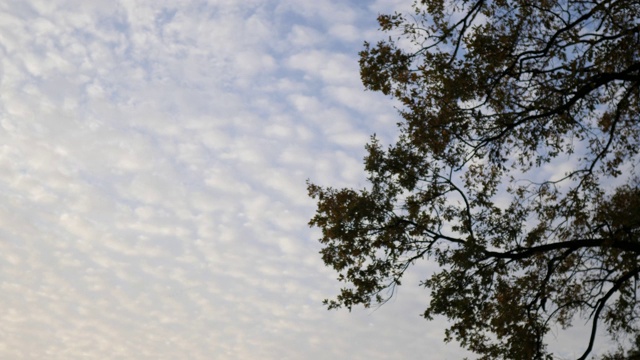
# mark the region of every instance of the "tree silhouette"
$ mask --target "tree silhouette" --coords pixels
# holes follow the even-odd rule
[[[317,211],[309,224],[322,229],[322,257],[327,266],[334,268],[345,285],[340,294],[325,303],[331,308],[384,303],[409,267],[425,258],[436,262],[441,268],[421,283],[432,292],[424,316],[445,315],[451,322],[444,336],[487,359],[551,359],[544,338],[551,326],[569,327],[577,315],[591,320],[591,334],[580,360],[591,352],[599,325],[614,336],[638,333],[638,277],[640,273],[640,186],[634,169],[638,162],[640,127],[640,1],[517,0],[415,1],[412,14],[379,15],[380,28],[391,36],[375,45],[366,43],[360,55],[361,77],[366,89],[383,92],[401,102],[398,141],[385,147],[374,135],[367,147],[365,167],[370,185],[363,189],[336,189],[309,183],[309,193],[317,202]]]

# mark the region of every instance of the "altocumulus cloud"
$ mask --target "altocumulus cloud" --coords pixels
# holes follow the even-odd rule
[[[356,59],[363,40],[376,39],[376,13],[400,8],[402,1],[210,0],[166,1],[150,0],[9,0],[0,2],[0,294],[0,359],[386,359],[459,358],[464,354],[454,346],[441,343],[443,322],[427,323],[419,317],[428,295],[413,287],[402,288],[397,299],[376,311],[326,312],[320,300],[337,292],[334,274],[322,266],[314,232],[305,227],[314,205],[306,196],[305,179],[338,186],[364,184],[362,170],[363,144],[374,131],[384,139],[392,139],[396,120],[392,104],[375,94],[362,92]],[[416,285],[427,267],[410,274],[405,282]]]

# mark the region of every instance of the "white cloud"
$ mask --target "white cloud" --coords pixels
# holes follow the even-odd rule
[[[287,41],[292,45],[297,48],[311,48],[320,44],[324,41],[324,37],[321,32],[311,27],[296,24],[291,27],[291,29],[287,37]]]
[[[319,78],[325,85],[344,84],[353,84],[358,83],[357,76],[354,80],[353,74],[357,74],[357,64],[352,57],[344,54],[338,54],[315,50],[307,52],[303,52],[292,55],[288,60],[288,65],[293,69],[303,71],[309,79]]]

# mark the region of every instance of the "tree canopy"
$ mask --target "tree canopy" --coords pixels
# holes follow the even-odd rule
[[[366,43],[360,53],[361,79],[367,89],[384,93],[400,102],[399,134],[396,143],[385,145],[374,135],[368,145],[364,165],[369,184],[362,189],[324,187],[309,182],[309,193],[317,202],[317,211],[309,224],[322,230],[322,257],[326,265],[335,269],[344,287],[336,297],[325,301],[329,308],[383,304],[401,282],[404,272],[419,261],[436,261],[440,270],[426,276],[422,284],[431,294],[423,317],[444,316],[451,321],[443,336],[488,359],[552,359],[544,338],[551,328],[568,328],[576,318],[588,319],[592,333],[584,342],[582,360],[593,350],[596,333],[603,329],[616,339],[639,332],[638,280],[640,273],[640,181],[637,175],[640,128],[640,0],[423,0],[414,2],[413,11],[378,16],[380,27],[390,38],[375,44]]]

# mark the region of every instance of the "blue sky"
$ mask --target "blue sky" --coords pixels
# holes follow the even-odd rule
[[[305,225],[315,209],[304,188],[306,178],[323,185],[361,187],[366,183],[361,164],[366,140],[374,131],[385,141],[393,140],[397,118],[392,101],[364,90],[359,81],[357,54],[364,41],[379,38],[375,18],[379,12],[408,9],[410,1],[202,0],[169,1],[147,0],[0,0],[0,294],[0,359],[425,359],[457,359],[467,354],[454,344],[443,344],[444,319],[427,322],[420,317],[429,295],[416,285],[431,271],[427,263],[410,272],[396,298],[379,309],[327,312],[320,302],[339,291],[334,273],[324,267],[319,255],[318,233]],[[568,356],[582,351],[580,330],[555,345]]]

